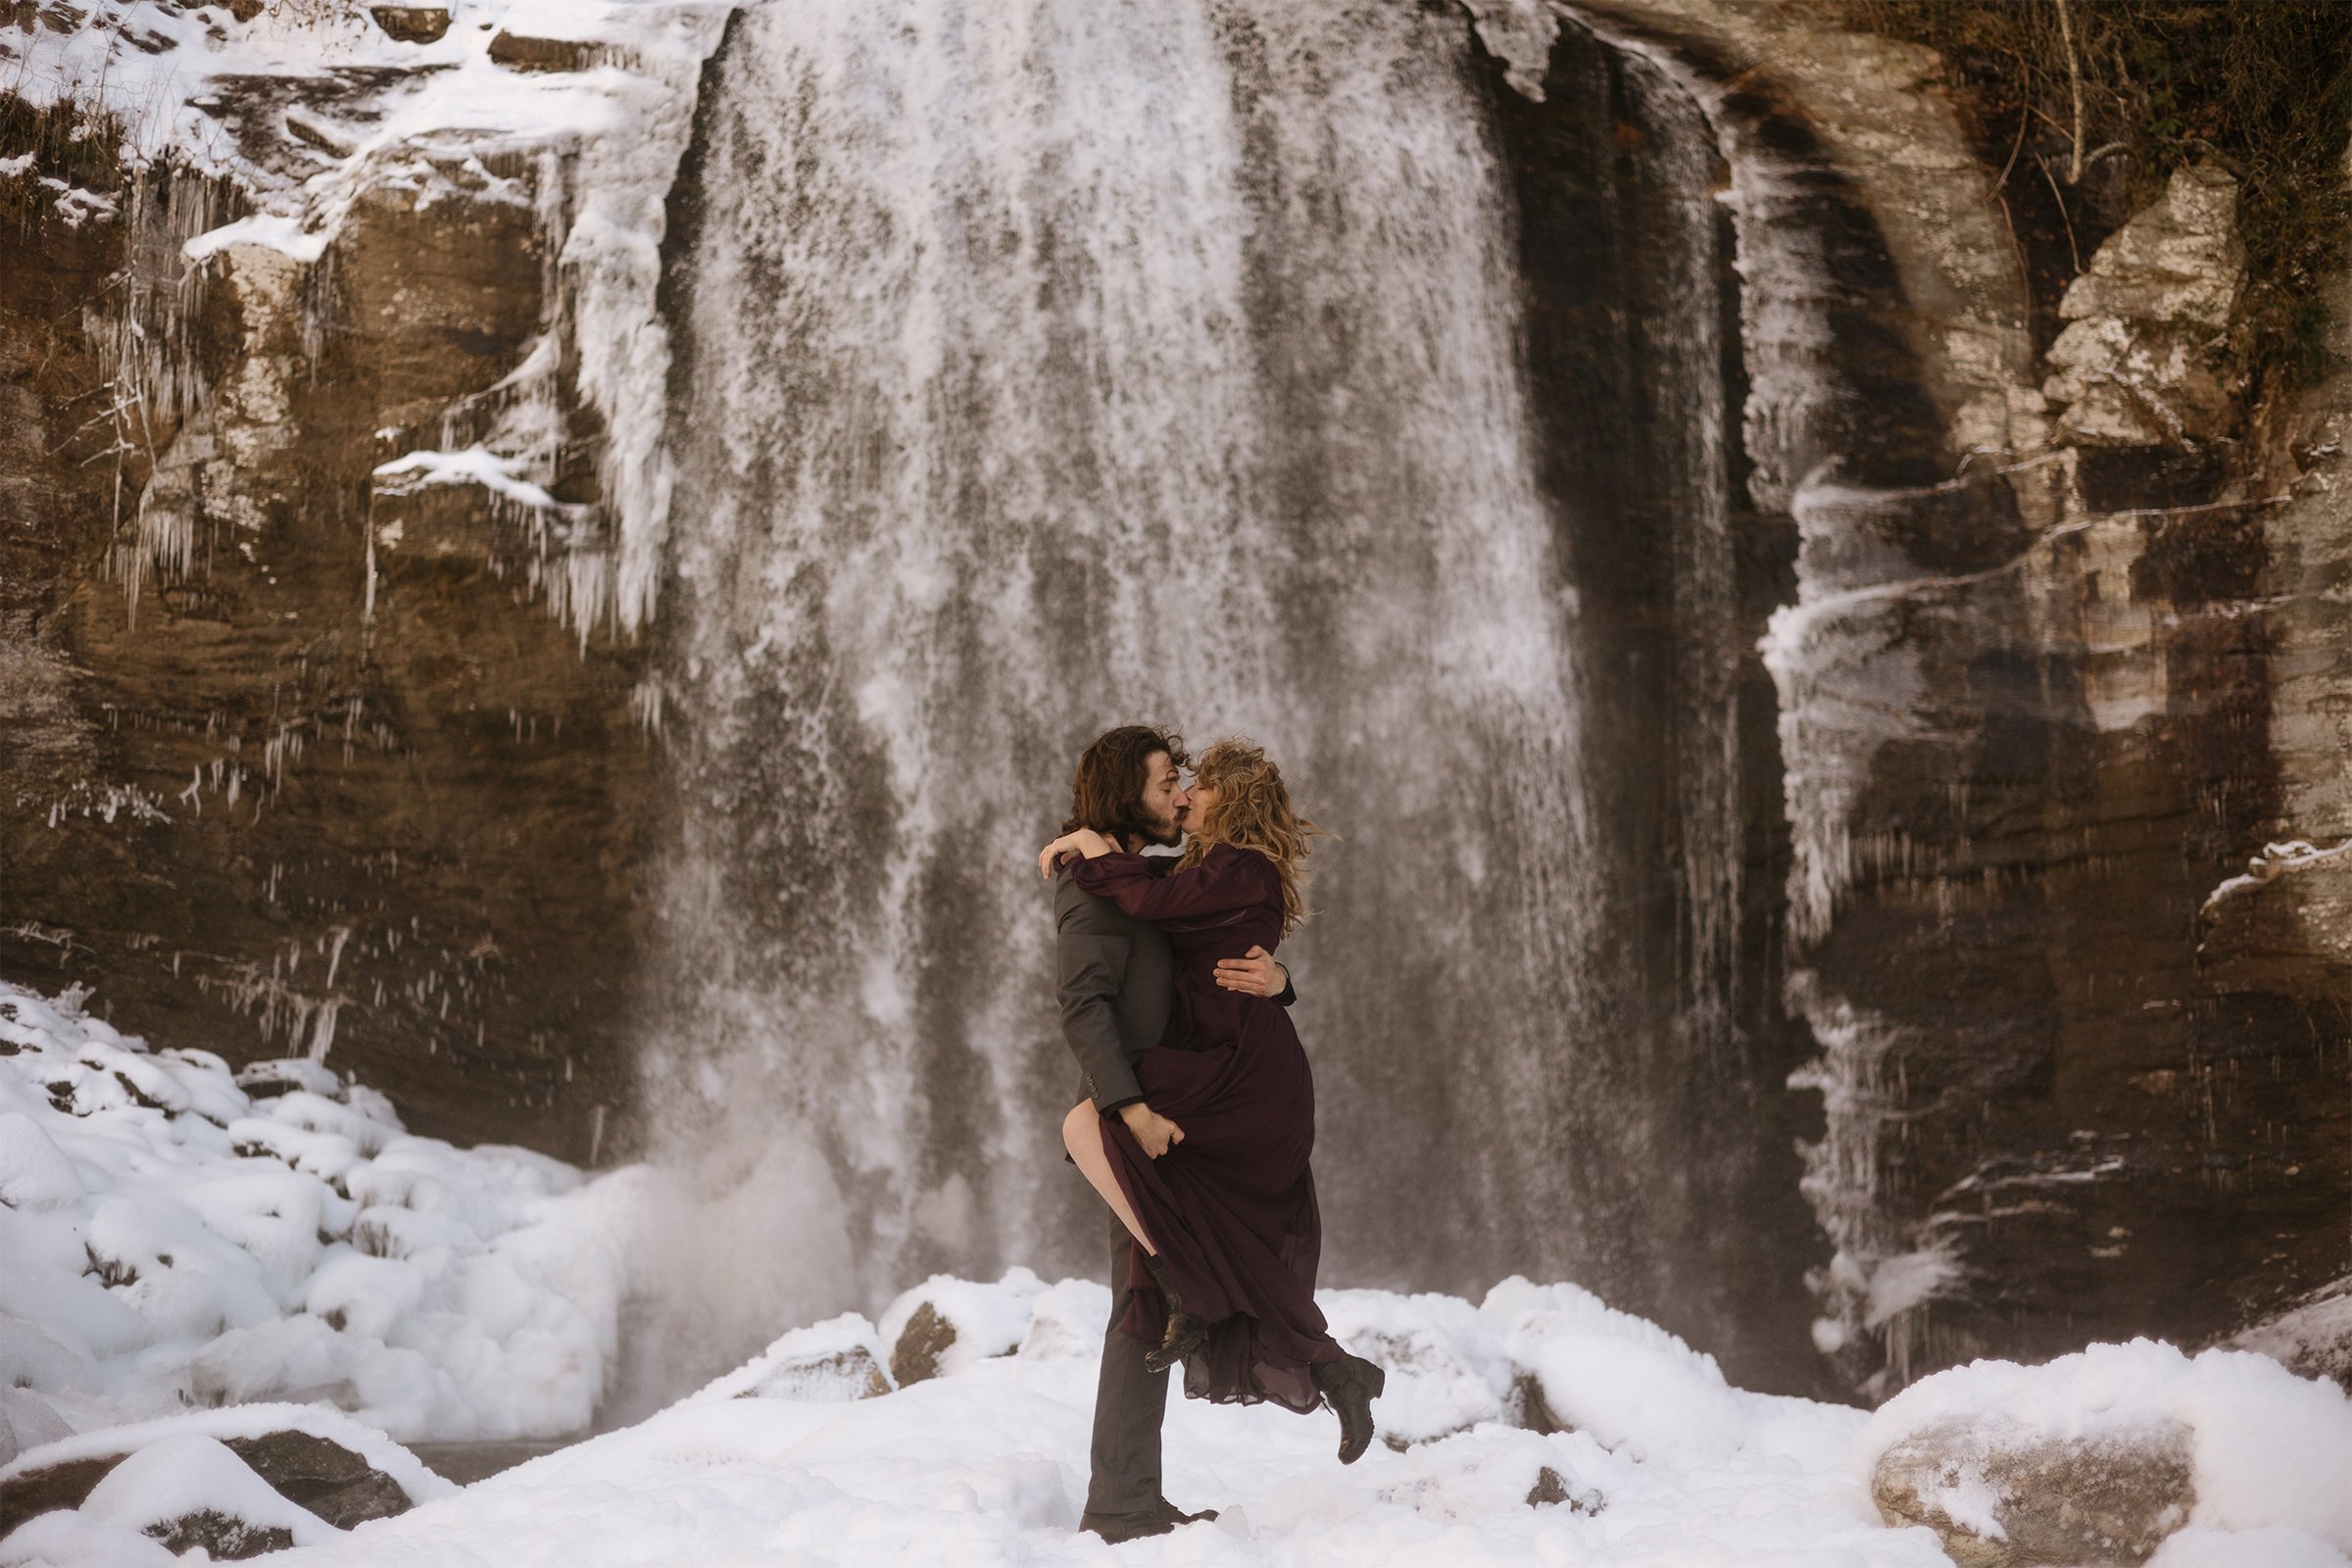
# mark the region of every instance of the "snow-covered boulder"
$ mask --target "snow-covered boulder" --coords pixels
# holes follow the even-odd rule
[[[994,1285],[936,1275],[896,1298],[882,1315],[879,1326],[880,1342],[890,1348],[890,1374],[899,1388],[957,1372],[979,1360],[1009,1353],[1020,1346],[1031,1325],[1033,1302],[1047,1288],[1028,1268],[1014,1267]]]
[[[2101,1442],[2059,1438],[1986,1443],[1971,1419],[1927,1427],[1900,1440],[1879,1460],[1872,1478],[1873,1498],[1889,1526],[1925,1526],[1935,1531],[1958,1568],[2027,1568],[2051,1563],[2096,1565],[2140,1563],[2188,1519],[2194,1500],[2189,1433],[2177,1424]]]
[[[91,1492],[77,1511],[97,1523],[132,1530],[155,1539],[176,1555],[201,1547],[217,1560],[239,1560],[297,1545],[316,1544],[331,1537],[334,1527],[282,1495],[219,1440],[194,1433],[159,1441],[122,1459]]]
[[[1326,1292],[1321,1298],[1331,1332],[1349,1350],[1385,1368],[1386,1390],[1374,1408],[1377,1433],[1393,1449],[1429,1442],[1489,1422],[1523,1425],[1512,1392],[1526,1374],[1504,1351],[1505,1324],[1464,1299],[1437,1295],[1400,1296],[1380,1291]]]
[[[1720,1458],[1740,1448],[1746,1423],[1738,1395],[1713,1359],[1655,1324],[1610,1307],[1591,1293],[1571,1284],[1536,1285],[1516,1276],[1494,1286],[1478,1310],[1499,1335],[1500,1347],[1511,1362],[1533,1374],[1537,1388],[1521,1393],[1523,1424],[1584,1431],[1604,1446],[1645,1460],[1666,1455]],[[1539,1391],[1544,1411],[1541,1421],[1526,1396]]]
[[[165,1420],[56,1438],[0,1467],[0,1539],[61,1510],[84,1514],[91,1529],[121,1527],[170,1537],[190,1519],[174,1552],[202,1543],[216,1557],[256,1554],[253,1542],[285,1530],[298,1544],[306,1539],[293,1523],[297,1514],[329,1532],[401,1513],[457,1490],[384,1436],[335,1413],[277,1403],[194,1412]],[[245,1528],[244,1532],[201,1519],[207,1512]],[[57,1561],[113,1561],[112,1557],[81,1555]]]
[[[2298,1378],[2265,1355],[2213,1349],[2192,1358],[2168,1345],[2138,1339],[2128,1345],[2100,1345],[2035,1368],[1984,1360],[1925,1378],[1884,1405],[1855,1439],[1853,1467],[1889,1524],[1929,1526],[1961,1568],[2064,1562],[2089,1564],[2140,1563],[2185,1525],[2206,1533],[2280,1531],[2335,1552],[2352,1552],[2352,1399],[2331,1384]]]
[[[712,1382],[685,1402],[705,1402],[735,1398],[766,1398],[819,1402],[842,1401],[881,1396],[894,1391],[884,1371],[880,1338],[873,1324],[861,1315],[853,1313],[788,1332],[751,1361]]]

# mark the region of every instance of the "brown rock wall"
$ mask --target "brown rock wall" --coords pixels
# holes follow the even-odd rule
[[[81,425],[108,398],[118,274],[126,251],[168,260],[188,223],[189,187],[167,182],[121,220],[68,231],[50,220],[0,238],[0,359],[12,407],[1,491],[9,515],[0,691],[17,741],[0,762],[0,965],[36,984],[89,983],[116,1025],[243,1059],[308,1050],[390,1092],[418,1132],[521,1142],[583,1159],[628,1083],[619,1031],[650,749],[631,710],[637,656],[560,625],[533,581],[543,536],[500,524],[487,495],[459,489],[433,498],[443,521],[481,542],[463,554],[398,549],[371,515],[369,471],[389,455],[445,442],[443,419],[521,366],[553,313],[532,159],[492,174],[426,147],[395,156],[447,176],[430,203],[394,183],[368,192],[318,265],[258,245],[231,245],[206,264],[193,318],[156,335],[186,340],[209,390],[188,420],[141,427],[117,475],[108,423]]]

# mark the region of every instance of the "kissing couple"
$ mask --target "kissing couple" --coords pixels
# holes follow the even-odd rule
[[[1160,1457],[1168,1370],[1182,1363],[1187,1396],[1232,1403],[1272,1402],[1302,1414],[1328,1404],[1341,1418],[1340,1462],[1352,1464],[1369,1445],[1384,1370],[1339,1346],[1314,1301],[1321,1230],[1309,1159],[1314,1138],[1313,1075],[1287,1010],[1296,994],[1272,952],[1303,916],[1304,858],[1319,828],[1295,809],[1278,766],[1248,740],[1220,740],[1202,754],[1188,787],[1184,742],[1168,731],[1139,724],[1105,732],[1080,758],[1065,831],[1040,854],[1040,872],[1054,883],[1057,993],[1064,1035],[1081,1067],[1081,1099],[1061,1124],[1067,1154],[1111,1210],[1113,1300],[1099,1378],[1084,1529],[1112,1543],[1164,1533],[1214,1511],[1186,1515],[1163,1497]]]

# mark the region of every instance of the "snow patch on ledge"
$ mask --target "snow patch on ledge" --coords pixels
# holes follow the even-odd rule
[[[275,250],[305,264],[314,263],[322,256],[332,235],[323,231],[306,230],[298,218],[263,212],[200,233],[183,244],[182,253],[189,261],[200,263],[233,245],[250,244]]]
[[[2225,901],[2247,893],[2286,873],[2295,872],[2339,859],[2352,860],[2352,838],[2325,851],[2303,840],[2272,842],[2249,860],[2247,872],[2222,882],[2208,895],[2200,909],[2209,915]]]
[[[515,504],[537,510],[556,510],[559,504],[547,489],[516,475],[524,460],[500,456],[479,445],[458,451],[418,450],[377,466],[372,472],[382,493],[399,495],[437,485],[476,484]]]

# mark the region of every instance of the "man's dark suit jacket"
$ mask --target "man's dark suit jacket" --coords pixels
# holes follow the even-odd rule
[[[1175,962],[1168,940],[1156,927],[1127,914],[1112,901],[1080,889],[1068,862],[1055,870],[1057,994],[1064,1033],[1081,1070],[1079,1093],[1105,1114],[1144,1098],[1134,1071],[1133,1061],[1161,1039],[1171,1009]]]

